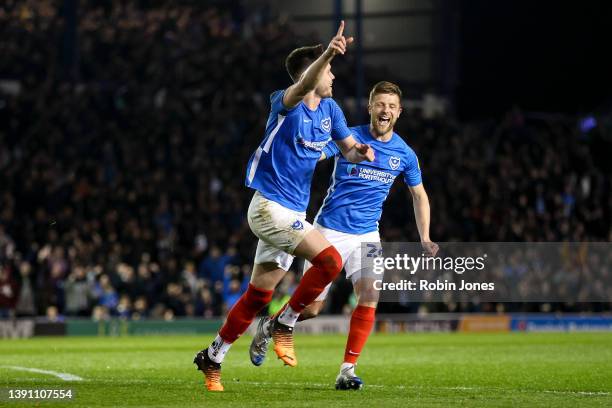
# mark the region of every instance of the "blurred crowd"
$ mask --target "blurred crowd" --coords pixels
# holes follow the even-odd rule
[[[7,1],[0,5],[0,166],[0,317],[32,315],[141,318],[207,317],[222,316],[241,295],[249,281],[256,242],[244,218],[252,192],[243,185],[246,162],[261,140],[269,109],[268,94],[289,84],[283,65],[284,57],[293,47],[314,41],[298,37],[282,19],[274,18],[264,9],[246,12],[239,2],[80,2],[73,15],[53,1]],[[612,163],[607,156],[612,149],[612,122],[608,116],[597,117],[596,125],[585,131],[573,118],[522,113],[518,107],[503,118],[464,124],[447,117],[424,118],[419,111],[406,111],[398,122],[398,131],[417,152],[432,207],[432,239],[442,241],[612,241]],[[389,196],[381,223],[382,236],[388,241],[418,240],[407,188],[397,185]],[[315,175],[309,212],[312,218],[326,191],[331,163],[322,163]],[[351,56],[335,66],[335,91],[341,104],[351,85]],[[354,303],[344,281],[333,291],[328,310],[339,313]],[[278,289],[270,311],[276,310],[294,289],[297,275],[292,270]],[[482,310],[486,306],[436,304],[430,310]],[[349,125],[356,113],[346,110]],[[368,78],[369,83],[391,78]]]

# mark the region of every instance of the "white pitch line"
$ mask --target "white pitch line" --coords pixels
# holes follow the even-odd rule
[[[436,387],[430,387],[415,385],[403,386],[405,385],[392,385],[366,384],[365,387],[372,388],[386,388],[422,390],[433,389],[463,391],[515,391],[525,393],[541,393],[562,394],[566,394],[590,396],[606,396],[611,394],[610,392],[600,391],[583,391],[561,390],[516,390],[491,387],[477,387],[455,386],[450,386],[446,387],[442,386]],[[234,380],[233,382],[237,384],[243,383],[244,384],[263,386],[277,385],[284,386],[307,386],[325,388],[331,388],[331,384],[315,383],[279,382],[268,382],[238,381]]]
[[[35,373],[51,375],[59,378],[65,381],[82,381],[84,378],[68,373],[62,373],[54,371],[48,370],[44,370],[36,368],[23,367],[19,366],[0,366],[0,368],[5,368],[19,371],[23,371]]]
[[[574,391],[552,390],[544,390],[543,393],[564,394],[575,394],[579,395],[596,396],[603,396],[610,395],[610,392],[600,391]]]

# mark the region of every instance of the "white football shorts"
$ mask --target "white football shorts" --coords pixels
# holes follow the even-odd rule
[[[288,270],[294,258],[293,253],[306,234],[314,228],[305,218],[305,212],[300,212],[289,209],[276,202],[267,199],[257,191],[250,202],[247,217],[249,225],[253,233],[259,238],[254,261],[256,264],[269,263],[276,263],[281,269]]]
[[[335,247],[340,254],[347,279],[351,279],[354,285],[361,277],[362,263],[362,243],[373,243],[380,244],[380,236],[379,231],[374,231],[363,234],[353,234],[342,232],[327,228],[315,223],[314,228],[321,232],[324,237]],[[329,292],[331,286],[331,282],[315,300],[320,301],[325,300]],[[305,260],[302,273],[305,273],[312,264]]]

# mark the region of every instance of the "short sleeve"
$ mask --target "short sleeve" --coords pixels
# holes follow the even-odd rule
[[[410,150],[407,161],[407,164],[404,170],[404,180],[407,185],[411,187],[416,186],[422,183],[422,179],[420,167],[418,159],[414,151]]]
[[[331,158],[335,156],[340,154],[340,151],[337,145],[332,141],[328,142],[322,151],[325,154],[326,158]]]
[[[271,94],[270,98],[271,106],[271,112],[274,114],[279,114],[285,116],[290,112],[294,110],[298,106],[288,109],[283,105],[283,99],[285,90],[278,90]]]
[[[332,106],[332,130],[331,135],[333,140],[341,140],[351,135],[351,131],[349,129],[343,112],[336,102],[331,98]]]

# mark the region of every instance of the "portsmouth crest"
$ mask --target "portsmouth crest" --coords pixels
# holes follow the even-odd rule
[[[356,164],[349,164],[347,167],[347,172],[349,176],[357,176],[358,174],[358,172]]]
[[[389,164],[392,170],[396,170],[399,168],[401,159],[399,157],[391,156],[389,159]]]
[[[328,117],[321,121],[321,127],[325,132],[329,132],[331,129],[331,119]]]

